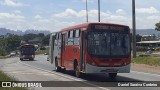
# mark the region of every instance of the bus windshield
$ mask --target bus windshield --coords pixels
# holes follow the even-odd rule
[[[21,48],[21,53],[24,54],[34,54],[35,53],[35,49],[30,47],[25,47]]]
[[[95,55],[98,56],[125,56],[130,54],[130,38],[128,33],[122,33],[124,32],[120,33],[111,31],[102,31],[100,32],[94,31],[90,32],[88,34],[88,50],[89,54]]]

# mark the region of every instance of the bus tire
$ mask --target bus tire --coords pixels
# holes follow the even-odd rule
[[[79,78],[81,77],[81,72],[79,70],[77,61],[74,61],[74,72],[76,77]]]
[[[20,58],[21,61],[23,61],[23,58]]]
[[[58,66],[58,61],[56,57],[55,60],[55,68],[56,72],[60,72],[61,71],[61,67]]]
[[[66,72],[66,68],[64,68],[62,69],[61,67],[61,72],[65,73]]]
[[[117,75],[117,73],[109,73],[109,78],[111,79],[115,79]]]

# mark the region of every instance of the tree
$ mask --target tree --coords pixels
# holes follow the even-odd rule
[[[136,42],[140,42],[142,37],[141,35],[137,34],[136,37]]]
[[[44,45],[49,45],[49,43],[50,35],[47,35],[42,39],[41,44]]]
[[[0,56],[5,56],[7,54],[5,50],[5,40],[1,38],[0,39]]]
[[[156,26],[155,30],[160,31],[160,22],[159,22],[154,25]]]
[[[10,35],[10,37],[9,35],[7,39],[6,37],[7,43],[7,47],[8,51],[16,50],[20,45],[21,39],[21,37],[17,35]]]
[[[33,34],[29,33],[31,34],[26,34],[23,36],[23,40],[27,42],[30,40],[32,40],[37,37],[37,34]]]
[[[42,38],[45,36],[43,33],[39,33],[38,36]]]
[[[0,38],[0,48],[4,47],[5,41],[5,40]]]

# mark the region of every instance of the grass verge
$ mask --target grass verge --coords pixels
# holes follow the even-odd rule
[[[0,56],[0,59],[5,59],[11,57],[8,55],[6,56]]]
[[[0,72],[0,81],[14,81],[16,80],[8,76],[4,73],[1,71]],[[27,88],[22,88],[16,87],[12,88],[14,87],[8,88],[4,88],[0,87],[0,90],[27,90]]]
[[[132,63],[143,64],[152,65],[156,66],[160,66],[160,57],[150,56],[142,56],[144,57],[139,56],[135,58],[132,58]]]
[[[36,55],[47,53],[48,53],[49,49],[48,48],[44,50],[40,50],[36,52]]]

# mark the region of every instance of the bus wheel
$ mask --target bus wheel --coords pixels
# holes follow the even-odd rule
[[[55,60],[55,69],[58,73],[59,72],[61,71],[61,67],[58,66],[58,62],[56,57]]]
[[[20,58],[21,61],[24,59]]]
[[[61,72],[65,73],[66,72],[66,68],[64,68],[62,69],[61,67]]]
[[[115,79],[117,75],[117,73],[109,73],[109,78],[111,79]]]

